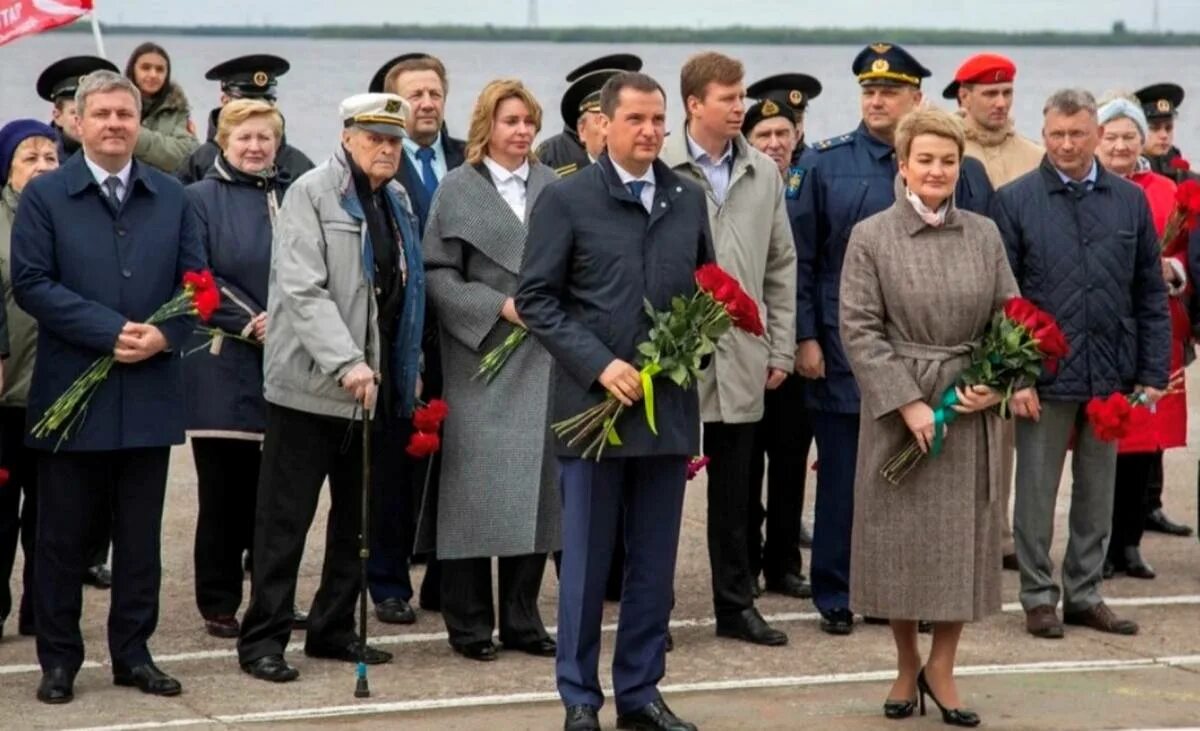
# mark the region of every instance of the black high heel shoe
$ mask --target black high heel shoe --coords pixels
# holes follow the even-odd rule
[[[885,717],[894,720],[901,720],[911,717],[916,709],[918,703],[917,699],[909,700],[895,700],[887,699],[883,705]]]
[[[937,706],[942,715],[943,722],[948,725],[964,727],[974,727],[979,725],[981,721],[980,717],[972,711],[963,708],[951,709],[946,709],[932,691],[927,682],[923,667],[918,675],[917,682],[921,716],[926,715],[925,696],[929,696]]]

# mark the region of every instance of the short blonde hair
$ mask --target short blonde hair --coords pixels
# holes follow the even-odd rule
[[[470,164],[477,164],[482,161],[487,152],[494,127],[496,112],[503,101],[510,99],[517,99],[523,102],[534,120],[538,132],[542,126],[542,108],[533,95],[518,79],[500,79],[490,82],[480,93],[472,113],[466,148],[466,161]],[[536,161],[536,155],[531,148],[529,155],[530,161]]]
[[[224,150],[234,129],[244,122],[252,118],[263,117],[268,119],[275,134],[277,143],[282,140],[283,128],[283,121],[282,117],[275,107],[264,101],[256,99],[238,99],[231,101],[222,108],[218,118],[218,127],[216,137],[216,141],[219,147]]]
[[[898,160],[907,160],[911,150],[912,141],[919,135],[929,134],[955,141],[961,160],[965,146],[965,136],[962,122],[959,117],[941,109],[929,107],[916,110],[902,117],[895,134],[895,147]]]

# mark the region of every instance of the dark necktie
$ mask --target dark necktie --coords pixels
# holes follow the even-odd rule
[[[110,202],[114,208],[119,208],[121,203],[121,198],[119,193],[119,189],[121,184],[120,179],[116,176],[109,176],[104,180],[103,187]]]
[[[647,184],[647,181],[637,180],[626,182],[626,186],[635,198],[642,203],[641,194]]]
[[[1087,182],[1073,181],[1067,181],[1067,186],[1074,198],[1078,200],[1083,198],[1088,191]]]
[[[439,183],[432,163],[435,155],[433,148],[427,146],[423,146],[418,148],[416,155],[421,164],[421,172],[422,182],[429,196],[432,197],[438,187]]]

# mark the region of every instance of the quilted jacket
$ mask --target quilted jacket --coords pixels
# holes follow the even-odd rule
[[[1064,182],[1046,157],[1039,167],[998,190],[994,198],[993,217],[1004,239],[1014,274],[1023,295],[1057,318],[1071,349],[1056,375],[1044,374],[1038,388],[1043,398],[1066,401],[1083,401],[1117,391],[1129,392],[1135,384],[1165,388],[1172,344],[1166,285],[1162,277],[1157,236],[1145,195],[1138,186],[1107,171],[1097,162],[1097,177],[1092,187],[1075,192]]]

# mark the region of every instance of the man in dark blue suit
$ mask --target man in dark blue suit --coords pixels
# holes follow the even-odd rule
[[[38,352],[28,404],[30,426],[97,358],[110,354],[117,361],[107,379],[97,388],[78,426],[60,445],[58,433],[45,438],[27,437],[28,444],[39,451],[39,503],[36,578],[37,652],[44,674],[36,696],[45,703],[65,703],[73,698],[73,680],[85,657],[80,629],[81,591],[78,579],[86,564],[88,528],[93,514],[111,510],[113,521],[113,586],[107,634],[115,683],[158,695],[180,694],[180,683],[154,666],[147,644],[156,626],[161,575],[160,534],[170,446],[184,442],[184,413],[180,353],[195,325],[191,317],[174,318],[156,326],[145,320],[178,292],[183,272],[205,268],[203,247],[180,183],[131,159],[139,129],[141,102],[137,88],[122,75],[100,70],[84,78],[76,94],[82,150],[57,171],[35,178],[24,191],[12,233],[13,283],[16,302],[39,323]]]
[[[394,93],[409,102],[412,113],[404,137],[401,163],[395,178],[407,192],[418,221],[418,233],[422,237],[434,195],[445,174],[465,162],[465,143],[447,134],[444,118],[448,83],[444,64],[437,57],[417,52],[399,55],[380,67],[370,83],[368,91]],[[429,463],[412,459],[401,451],[382,470],[376,469],[373,478],[383,483],[376,490],[378,510],[399,517],[403,530],[373,533],[368,582],[377,618],[387,623],[410,624],[417,620],[409,603],[413,594],[409,568],[417,510],[423,500],[435,500],[440,469],[440,456],[434,455]],[[438,330],[431,300],[426,302],[427,318],[422,350],[426,364],[423,373],[423,398],[429,399],[442,396],[442,373]],[[423,610],[440,611],[440,569],[435,557],[426,556],[426,572],[420,588],[420,603]],[[422,485],[427,483],[431,495],[422,495]]]
[[[643,302],[659,310],[669,308],[672,297],[693,294],[695,268],[713,259],[704,193],[657,160],[665,135],[665,94],[652,77],[625,71],[607,81],[601,92],[601,111],[608,119],[608,151],[594,164],[548,187],[533,208],[516,304],[521,319],[556,360],[552,417],[557,421],[583,411],[610,395],[630,407],[643,396],[636,366],[637,344],[647,339],[650,323]],[[656,382],[655,405],[658,435],[652,434],[640,410],[631,409],[618,425],[623,445],[605,449],[602,460],[580,458],[580,449],[560,444],[563,545],[559,599],[557,685],[566,709],[566,731],[600,729],[597,713],[604,700],[598,676],[602,606],[618,517],[623,511],[626,564],[613,671],[619,728],[693,730],[695,726],[676,718],[659,695],[657,684],[664,674],[667,632],[688,459],[699,451],[699,407],[696,389],[681,390],[665,379]]]
[[[854,629],[848,590],[854,483],[859,424],[859,392],[842,347],[838,323],[840,272],[853,225],[891,206],[895,200],[893,184],[898,170],[892,139],[900,120],[922,101],[921,80],[932,74],[900,46],[878,42],[862,49],[851,66],[861,88],[862,122],[854,132],[815,144],[818,155],[803,176],[798,214],[793,218],[798,249],[797,326],[797,370],[805,378],[806,402],[811,411],[819,456],[818,483],[811,563],[811,580],[814,602],[822,617],[821,628],[829,634],[846,635]],[[965,157],[955,195],[956,206],[987,216],[993,191],[980,161]]]

